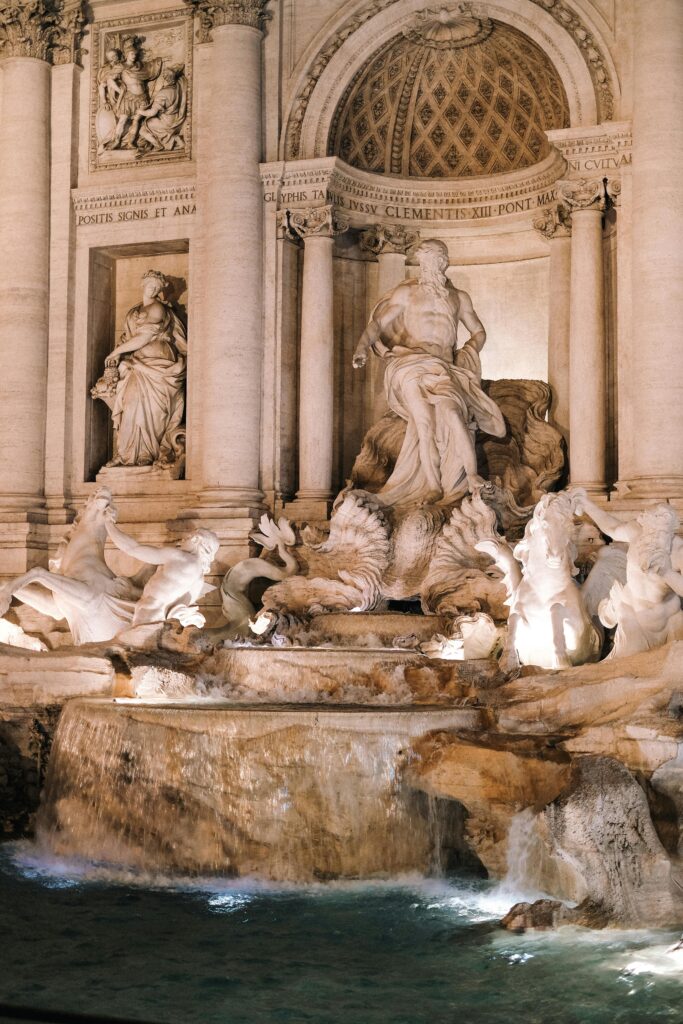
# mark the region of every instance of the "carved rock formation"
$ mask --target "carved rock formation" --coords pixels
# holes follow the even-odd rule
[[[544,419],[551,403],[550,387],[542,381],[520,379],[482,381],[482,390],[499,405],[508,427],[505,437],[499,439],[479,434],[477,445],[478,469],[481,476],[509,489],[516,505],[521,507],[533,505],[560,480],[565,461],[564,441],[559,431]],[[385,484],[392,472],[405,435],[405,421],[389,410],[366,434],[359,454],[353,466],[350,483],[351,487],[375,493]]]

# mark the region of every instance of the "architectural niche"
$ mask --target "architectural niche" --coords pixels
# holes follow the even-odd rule
[[[532,166],[548,155],[549,146],[544,132],[569,125],[569,104],[558,73],[541,49],[517,29],[488,19],[444,11],[424,11],[412,26],[382,46],[353,79],[335,113],[327,150],[360,169],[409,177],[456,178],[504,173]]]

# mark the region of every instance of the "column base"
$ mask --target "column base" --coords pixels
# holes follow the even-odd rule
[[[297,523],[304,522],[318,524],[328,522],[333,502],[332,496],[323,492],[298,492],[294,500],[285,504],[283,509],[283,513],[285,517]]]
[[[49,530],[46,509],[35,509],[20,511],[15,508],[0,507],[0,578],[11,579],[37,566],[47,567],[49,546]]]
[[[618,499],[637,500],[645,501],[650,500],[663,501],[683,500],[683,476],[655,476],[651,477],[636,477],[617,481],[614,487],[614,493]]]
[[[599,497],[607,495],[607,484],[603,481],[591,481],[585,482],[571,478],[568,486],[578,488],[582,488],[592,497]]]

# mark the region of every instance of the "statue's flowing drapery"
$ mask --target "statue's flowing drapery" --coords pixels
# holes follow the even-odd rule
[[[116,460],[123,465],[148,465],[173,459],[176,433],[182,422],[184,410],[187,343],[185,331],[180,320],[169,306],[164,304],[165,313],[161,324],[147,323],[143,305],[139,304],[130,311],[126,320],[125,337],[131,338],[145,334],[149,337],[138,350],[121,361],[119,368],[120,377],[112,410],[112,419],[116,434]]]
[[[423,413],[431,417],[433,443],[431,447],[432,477],[441,480],[444,503],[452,502],[469,491],[459,443],[453,443],[452,432],[442,403],[455,404],[460,420],[467,425],[473,436],[477,427],[491,435],[501,437],[506,433],[505,421],[499,407],[481,390],[481,362],[475,343],[469,341],[457,352],[454,364],[424,352],[388,358],[385,373],[385,387],[388,404],[391,410],[407,422],[406,434],[393,472],[379,494],[382,501],[392,505],[419,504],[429,487],[429,478],[423,465],[414,416],[414,388],[418,386]],[[407,399],[406,392],[411,392],[411,399]]]

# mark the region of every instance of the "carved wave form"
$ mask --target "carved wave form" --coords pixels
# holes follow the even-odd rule
[[[479,493],[469,498],[464,498],[459,508],[454,509],[437,542],[435,552],[421,590],[422,603],[426,609],[443,614],[483,611],[498,620],[507,618],[506,595],[502,572],[492,562],[490,556],[476,550],[475,545],[480,541],[498,539],[496,510]]]
[[[329,536],[319,544],[303,544],[303,561],[307,563],[308,576],[294,576],[270,588],[264,596],[264,608],[271,612],[307,615],[327,611],[369,611],[378,604],[382,595],[382,582],[388,563],[390,548],[390,527],[384,512],[372,495],[364,491],[350,490],[341,495],[331,516]]]

